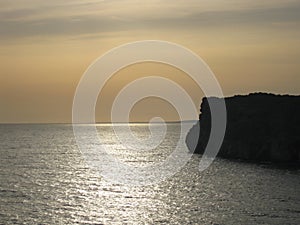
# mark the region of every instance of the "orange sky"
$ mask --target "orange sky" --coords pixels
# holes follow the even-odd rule
[[[77,85],[86,68],[97,58],[112,48],[128,42],[151,39],[163,40],[177,43],[192,50],[205,60],[217,77],[225,95],[242,94],[256,91],[280,93],[300,94],[300,1],[292,0],[281,1],[277,0],[213,0],[209,1],[199,0],[156,0],[148,2],[135,0],[87,1],[72,0],[68,1],[54,0],[49,2],[42,0],[2,0],[0,4],[0,63],[1,67],[0,78],[0,123],[12,123],[71,122],[73,96]],[[145,63],[127,68],[114,75],[101,94],[97,106],[96,115],[97,121],[109,121],[109,108],[116,93],[127,83],[139,77],[159,74],[181,84],[199,107],[203,94],[186,75],[176,69],[165,65]],[[171,106],[157,99],[145,99],[133,109],[131,118],[134,122],[146,120],[158,113],[167,120],[175,120],[179,117]]]

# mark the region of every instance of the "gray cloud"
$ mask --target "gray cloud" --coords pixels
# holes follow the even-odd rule
[[[260,7],[256,5],[248,8],[244,6],[239,8],[235,7],[227,7],[223,10],[217,7],[212,7],[208,10],[201,7],[184,7],[179,0],[177,4],[173,3],[163,4],[159,8],[158,1],[148,9],[138,10],[138,5],[134,5],[135,1],[131,2],[126,9],[116,9],[111,6],[117,6],[118,1],[113,1],[109,3],[103,3],[99,9],[99,2],[91,1],[83,3],[78,1],[63,4],[59,1],[55,0],[53,4],[47,4],[37,5],[33,7],[14,8],[4,7],[0,10],[0,39],[6,39],[19,38],[35,36],[43,36],[48,37],[61,35],[62,36],[77,36],[91,34],[110,32],[130,31],[144,29],[142,30],[161,29],[165,30],[172,29],[198,29],[208,27],[224,27],[247,26],[251,25],[256,26],[271,26],[276,23],[283,26],[288,23],[298,26],[300,21],[300,2],[289,2],[284,4],[265,7]],[[195,6],[196,2],[192,0],[189,2]],[[32,0],[33,3],[38,0]]]

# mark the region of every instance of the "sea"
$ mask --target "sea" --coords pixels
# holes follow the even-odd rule
[[[296,168],[277,167],[266,164],[257,164],[221,159],[216,159],[205,171],[199,171],[200,155],[192,155],[190,160],[179,170],[173,175],[158,183],[147,185],[129,185],[112,182],[90,167],[75,140],[72,125],[68,124],[1,124],[0,129],[0,224],[121,224],[191,224],[238,225],[257,224],[300,225],[300,171]],[[173,152],[180,137],[180,123],[171,123],[166,125],[166,134],[163,141],[154,149],[148,150],[139,149],[138,143],[135,150],[122,145],[116,136],[114,130],[110,124],[97,124],[96,128],[104,144],[112,149],[112,154],[125,164],[138,166],[162,162]],[[148,124],[139,123],[133,124],[129,126],[133,133],[141,139],[149,137],[150,132]]]

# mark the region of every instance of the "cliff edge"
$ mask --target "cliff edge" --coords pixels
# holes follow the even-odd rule
[[[258,93],[242,96],[237,96],[225,98],[225,102],[227,111],[227,125],[223,143],[218,154],[219,157],[234,159],[240,159],[248,161],[263,162],[300,163],[300,96],[279,95]],[[190,150],[196,145],[195,153],[202,154],[204,151],[210,135],[211,119],[210,110],[207,98],[203,98],[201,106],[199,121],[200,125],[200,130],[198,143],[195,143],[195,125],[187,135],[186,142]]]

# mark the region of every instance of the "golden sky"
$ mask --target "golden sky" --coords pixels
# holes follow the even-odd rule
[[[300,0],[154,0],[150,1],[132,0],[71,0],[67,1],[57,0],[48,1],[42,0],[0,0],[0,123],[14,123],[71,122],[73,97],[78,83],[85,70],[95,59],[116,46],[134,41],[153,39],[174,42],[189,48],[205,60],[216,76],[226,96],[259,91],[264,92],[300,94]],[[109,121],[110,107],[115,95],[129,82],[142,76],[159,75],[169,78],[182,85],[190,95],[198,107],[204,94],[183,72],[166,65],[145,63],[128,67],[114,75],[100,94],[96,112],[97,121]],[[170,105],[158,99],[145,99],[134,108],[131,117],[133,122],[147,120],[158,113],[167,120],[175,120],[179,117]]]

